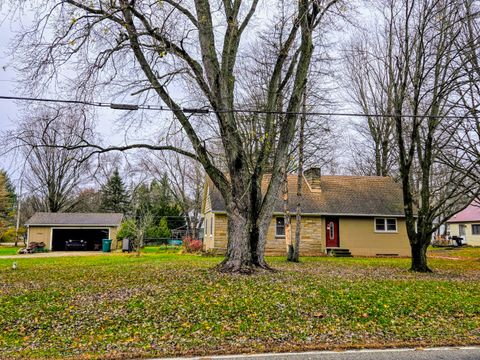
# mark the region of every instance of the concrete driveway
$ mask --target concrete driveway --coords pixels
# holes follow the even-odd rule
[[[208,357],[178,358],[183,360],[187,359],[192,360],[234,360],[238,359],[259,360],[480,360],[480,347],[460,347],[458,348],[440,348],[418,349],[395,349],[373,350],[355,350],[339,352],[333,351],[321,351],[317,352],[270,354],[246,355],[212,356]]]
[[[85,256],[103,256],[108,255],[113,253],[106,253],[99,251],[55,251],[53,252],[49,252],[30,254],[24,254],[8,255],[0,256],[0,259],[22,259],[37,258],[62,257]]]

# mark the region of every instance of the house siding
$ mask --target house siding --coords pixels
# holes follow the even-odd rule
[[[477,235],[472,234],[472,225],[475,225],[480,224],[480,220],[475,222],[453,223],[449,223],[449,231],[451,236],[460,236],[460,232],[459,225],[466,225],[465,233],[466,241],[467,245],[476,246],[480,246],[480,235],[475,234]]]
[[[27,236],[28,240],[28,243],[33,242],[43,242],[45,243],[47,248],[51,250],[51,227],[50,227],[29,226],[31,227],[28,227],[28,232]]]
[[[407,233],[405,220],[401,218],[397,218],[397,232],[375,232],[375,228],[374,217],[364,217],[360,218],[348,217],[340,217],[339,228],[340,248],[347,248],[355,256],[368,256],[387,255],[410,256],[411,252]]]
[[[374,227],[374,217],[363,217],[359,218],[347,217],[340,217],[339,226],[340,247],[349,249],[354,256],[368,256],[387,255],[410,256],[410,248],[404,219],[397,219],[397,233],[376,233]],[[317,256],[325,254],[325,218],[320,216],[302,216],[302,228],[300,248],[300,256]],[[206,233],[204,244],[205,250],[210,250],[220,254],[225,253],[227,245],[227,216],[223,213],[210,213],[205,214],[205,219],[214,218],[214,230],[211,237]],[[285,238],[275,236],[275,215],[268,228],[266,246],[266,255],[275,256],[284,256],[287,250]],[[293,241],[294,241],[296,225],[294,216],[292,216],[291,231]]]
[[[116,227],[109,227],[109,232],[110,238],[112,241],[111,249],[121,249],[122,245],[117,239],[118,228]]]
[[[215,223],[215,219],[216,217],[214,213],[210,212],[209,212],[205,214],[204,219],[204,240],[203,242],[204,250],[212,249],[215,248],[214,239],[213,234],[211,230],[212,226],[212,222]]]
[[[211,211],[212,210],[211,201],[210,190],[207,186],[206,194],[205,207],[204,212],[206,213]]]

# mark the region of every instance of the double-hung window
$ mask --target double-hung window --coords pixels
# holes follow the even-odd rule
[[[375,218],[375,232],[397,232],[397,222],[396,218]]]
[[[284,217],[278,217],[276,218],[275,235],[277,237],[284,237],[285,235],[285,224]]]
[[[480,224],[472,224],[472,235],[480,235]]]

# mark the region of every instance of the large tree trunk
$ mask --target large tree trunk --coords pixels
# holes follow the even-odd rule
[[[261,183],[254,175],[248,187],[243,187],[242,182],[236,182],[237,190],[232,192],[232,203],[227,207],[228,227],[228,244],[226,256],[218,268],[222,272],[248,274],[252,273],[256,270],[261,269],[272,270],[265,261],[264,252],[266,236],[270,222],[262,221],[259,214],[262,204],[261,187]]]
[[[295,262],[299,262],[300,249],[301,231],[301,207],[303,174],[304,156],[304,144],[305,140],[304,138],[306,118],[306,102],[307,94],[306,89],[303,96],[303,102],[302,106],[303,110],[303,114],[300,119],[299,139],[298,152],[298,158],[297,181],[297,193],[296,216],[296,226],[294,248],[293,246],[294,251],[292,255],[291,261]]]
[[[427,262],[427,256],[426,254],[429,243],[428,239],[423,239],[419,238],[416,243],[411,243],[411,249],[412,257],[411,268],[410,270],[418,272],[432,272],[430,268],[428,267]]]
[[[218,267],[219,271],[223,272],[249,274],[255,271],[254,260],[252,254],[251,244],[252,226],[246,209],[240,209],[236,206],[231,207],[233,208],[227,210],[228,224],[228,244],[226,257]]]

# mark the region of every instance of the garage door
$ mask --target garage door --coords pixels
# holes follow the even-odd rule
[[[109,233],[108,229],[80,229],[71,228],[67,229],[52,229],[52,251],[64,251],[67,240],[85,240],[87,243],[87,251],[101,250],[101,245],[102,239],[108,238]]]

